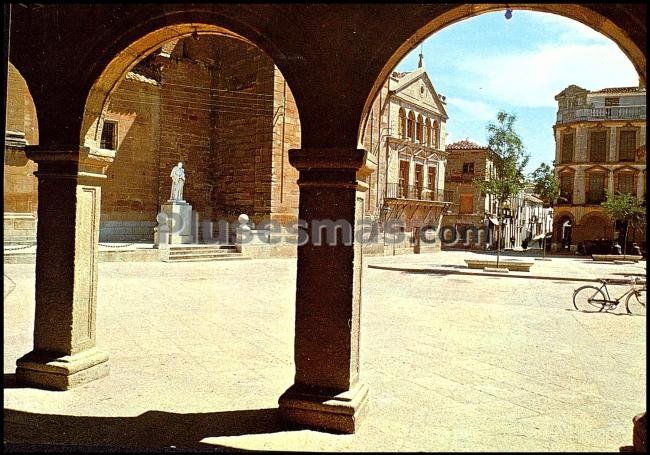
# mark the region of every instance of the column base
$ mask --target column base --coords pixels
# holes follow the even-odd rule
[[[368,387],[364,384],[358,383],[352,389],[335,395],[327,394],[318,394],[304,391],[304,389],[294,384],[279,398],[279,409],[281,417],[285,420],[303,427],[339,433],[354,433],[367,411]]]
[[[94,348],[69,356],[58,356],[46,352],[32,351],[17,360],[16,379],[17,383],[50,390],[67,390],[97,379],[107,376],[109,372],[108,356],[106,352]]]

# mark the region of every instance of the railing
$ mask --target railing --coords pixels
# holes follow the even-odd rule
[[[599,204],[605,201],[606,200],[605,191],[603,190],[597,190],[593,191],[587,191],[586,194],[586,203],[589,204]]]
[[[402,185],[398,183],[388,183],[385,198],[409,199],[444,202],[451,202],[454,194],[453,190],[433,190],[422,186]]]
[[[604,120],[608,119],[617,120],[646,120],[646,105],[641,106],[613,106],[594,108],[577,109],[572,111],[557,112],[557,123],[565,123],[574,121],[595,120]]]

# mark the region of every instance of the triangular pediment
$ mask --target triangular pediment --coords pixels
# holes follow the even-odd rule
[[[438,112],[446,120],[448,117],[446,110],[424,68],[419,68],[416,70],[406,74],[402,77],[396,80],[391,80],[391,85],[390,89],[395,96],[403,99],[409,102],[418,104],[433,111]]]

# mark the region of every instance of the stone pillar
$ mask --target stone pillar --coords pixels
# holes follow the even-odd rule
[[[43,150],[36,146],[27,148],[27,156],[38,164],[38,212],[36,266],[34,347],[32,351],[17,360],[16,379],[20,383],[46,389],[65,390],[104,376],[108,374],[108,355],[95,347],[96,332],[95,323],[97,296],[97,248],[99,237],[101,185],[105,171],[114,158],[114,152],[83,147],[73,151],[59,151]]]
[[[617,127],[609,127],[610,132],[609,145],[608,157],[607,161],[614,162],[618,162],[617,151]]]
[[[572,205],[583,204],[585,203],[587,190],[588,190],[585,177],[584,166],[577,166],[574,176],[572,200]]]
[[[613,194],[614,190],[614,176],[613,169],[609,169],[608,173],[607,182],[607,191],[609,194]]]
[[[636,191],[636,195],[639,200],[642,200],[644,196],[644,187],[645,179],[644,172],[638,170],[637,174]]]
[[[365,161],[364,151],[357,149],[290,149],[289,162],[301,172],[298,182],[300,190],[299,219],[305,224],[300,236],[309,235],[309,241],[298,246],[294,358],[296,371],[294,384],[279,398],[280,413],[285,419],[302,426],[336,432],[353,433],[365,412],[368,389],[359,379],[359,345],[362,265],[360,242],[347,243],[345,231],[337,236],[335,244],[323,239],[320,245],[312,230],[319,223],[338,220],[354,233],[354,227],[363,215],[363,198],[358,195],[359,186],[355,174]]]

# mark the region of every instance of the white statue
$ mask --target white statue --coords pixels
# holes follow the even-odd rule
[[[172,170],[170,175],[172,179],[171,194],[170,201],[183,201],[183,188],[185,181],[185,174],[182,162],[179,162]]]

